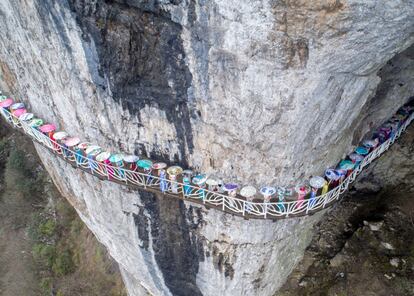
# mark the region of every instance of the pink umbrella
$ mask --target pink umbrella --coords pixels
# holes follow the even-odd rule
[[[77,137],[69,137],[71,138],[67,138],[64,142],[64,144],[68,147],[72,147],[78,145],[80,143],[80,139]]]
[[[27,110],[24,108],[20,109],[16,109],[18,110],[14,111],[13,115],[17,117],[19,117],[24,114],[27,113]]]
[[[56,130],[56,126],[53,124],[47,124],[40,126],[40,128],[39,128],[41,132],[46,133],[52,132]]]
[[[0,102],[0,107],[7,108],[9,107],[14,103],[12,99],[9,98],[5,99],[6,100]]]

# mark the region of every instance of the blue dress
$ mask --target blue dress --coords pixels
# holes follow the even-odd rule
[[[311,208],[315,205],[316,201],[316,192],[313,190],[312,189],[310,197],[309,206]]]
[[[163,192],[167,191],[168,187],[168,184],[166,180],[166,175],[164,171],[161,171],[160,174],[160,190]]]
[[[184,177],[183,179],[184,187],[184,193],[186,196],[190,195],[191,191],[190,183],[190,179],[188,177]]]
[[[82,163],[82,155],[83,157],[81,150],[79,148],[75,148],[75,158],[78,165],[81,163]]]

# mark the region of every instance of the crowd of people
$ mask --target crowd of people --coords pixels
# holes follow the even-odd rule
[[[241,188],[237,183],[228,183],[203,173],[196,173],[191,170],[175,165],[170,167],[164,162],[158,162],[137,156],[110,152],[97,145],[81,141],[79,137],[70,136],[66,131],[57,131],[55,124],[45,122],[26,110],[24,103],[18,102],[0,93],[0,108],[4,115],[11,121],[22,121],[51,139],[55,150],[60,152],[67,158],[73,157],[77,163],[81,163],[86,159],[92,172],[98,170],[101,163],[105,167],[108,179],[124,178],[125,170],[145,173],[150,183],[151,176],[157,176],[159,180],[159,188],[161,192],[180,193],[179,184],[182,184],[182,191],[184,195],[191,195],[193,187],[197,188],[197,196],[201,199],[205,199],[206,190],[244,199],[248,201],[276,202],[281,211],[285,210],[284,200],[292,201],[297,200],[296,206],[300,208],[306,198],[311,208],[316,201],[316,197],[324,194],[340,185],[364,159],[371,152],[394,135],[414,110],[412,103],[402,107],[392,117],[373,132],[372,136],[366,139],[351,153],[334,167],[326,170],[323,176],[314,176],[295,186],[284,187],[280,186],[265,186],[258,190],[252,186],[245,186]]]

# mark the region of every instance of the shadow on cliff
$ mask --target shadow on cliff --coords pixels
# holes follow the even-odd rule
[[[191,207],[187,209],[182,201],[166,198],[161,194],[156,194],[143,191],[140,191],[141,200],[143,201],[145,207],[139,207],[139,214],[132,213],[138,234],[138,236],[142,243],[139,247],[147,250],[151,243],[157,264],[163,274],[165,283],[173,295],[193,296],[202,295],[196,284],[196,277],[198,270],[200,261],[204,261],[204,256],[202,242],[195,233],[202,220],[200,209]],[[149,213],[149,217],[143,214],[145,210]]]

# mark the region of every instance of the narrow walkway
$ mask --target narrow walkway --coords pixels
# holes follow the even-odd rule
[[[236,197],[192,185],[174,181],[137,171],[133,171],[111,165],[88,158],[64,146],[53,140],[25,121],[13,115],[5,108],[0,107],[2,116],[11,125],[19,129],[33,140],[44,146],[53,154],[61,158],[75,167],[103,180],[125,185],[133,188],[163,194],[169,197],[177,198],[220,210],[247,218],[260,219],[276,219],[303,216],[317,212],[336,203],[364,168],[384,153],[398,139],[414,118],[414,113],[411,113],[400,122],[398,129],[392,131],[388,139],[365,156],[356,167],[348,171],[348,175],[327,193],[312,198],[290,201],[268,202],[262,202],[249,201],[237,196]]]

